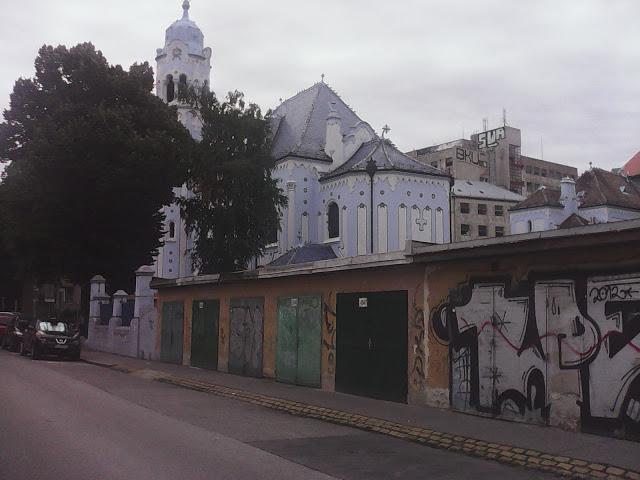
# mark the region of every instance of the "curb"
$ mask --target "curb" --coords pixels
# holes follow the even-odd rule
[[[520,467],[573,479],[640,480],[640,472],[618,467],[610,464],[596,463],[574,458],[550,454],[534,450],[499,444],[419,427],[415,427],[376,418],[269,396],[169,375],[165,375],[154,380],[162,383],[223,397],[232,398],[243,402],[268,408],[304,418],[314,419],[349,427],[364,431],[378,433],[410,442],[516,467]],[[107,365],[84,360],[85,362],[125,373],[133,373],[139,369],[121,365]]]

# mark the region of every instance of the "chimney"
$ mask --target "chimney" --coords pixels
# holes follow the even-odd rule
[[[568,177],[564,177],[561,181],[561,188],[560,203],[562,203],[564,207],[565,218],[573,213],[577,214],[579,202],[579,200],[576,195],[575,182],[572,178]]]

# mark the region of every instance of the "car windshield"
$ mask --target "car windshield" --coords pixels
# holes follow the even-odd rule
[[[18,319],[16,326],[17,329],[22,330],[26,329],[30,322],[28,319]]]
[[[37,321],[37,329],[43,332],[50,332],[63,333],[69,331],[68,325],[62,322],[42,321]]]

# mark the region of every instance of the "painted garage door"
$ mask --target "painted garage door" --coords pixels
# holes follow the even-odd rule
[[[277,307],[277,341],[276,380],[310,386],[320,386],[321,380],[321,318],[322,308],[320,295],[307,295],[305,296],[293,296],[279,297]]]
[[[192,317],[191,365],[202,368],[216,370],[218,365],[218,333],[219,311],[219,300],[197,300],[193,302]]]
[[[263,327],[264,297],[253,297],[251,298],[235,298],[230,301],[229,363],[229,373],[255,377],[262,377]]]
[[[161,361],[171,363],[182,364],[183,344],[184,306],[183,301],[171,301],[169,302],[164,302],[162,306],[161,354]]]
[[[335,383],[337,391],[398,402],[406,402],[407,394],[407,372],[408,298],[407,291],[390,291],[386,292],[373,292],[337,294],[336,350],[336,374]]]

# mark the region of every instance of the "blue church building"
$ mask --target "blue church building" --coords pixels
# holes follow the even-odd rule
[[[391,252],[404,249],[407,240],[435,243],[451,242],[450,207],[451,176],[431,166],[420,163],[399,151],[386,136],[388,126],[380,136],[364,121],[322,80],[281,103],[270,117],[273,139],[273,154],[276,164],[272,174],[288,199],[288,206],[282,211],[280,232],[253,266],[257,266]],[[189,17],[189,1],[183,2],[183,16],[166,30],[164,47],[157,50],[156,94],[168,103],[178,106],[179,118],[197,140],[200,136],[201,124],[197,110],[179,103],[176,94],[181,85],[210,88],[211,49],[204,46],[204,34]],[[195,276],[188,254],[192,242],[185,233],[177,205],[165,206],[165,239],[155,263],[156,275],[166,278]],[[185,188],[176,190],[176,195],[189,195]],[[308,254],[293,258],[302,249]]]

